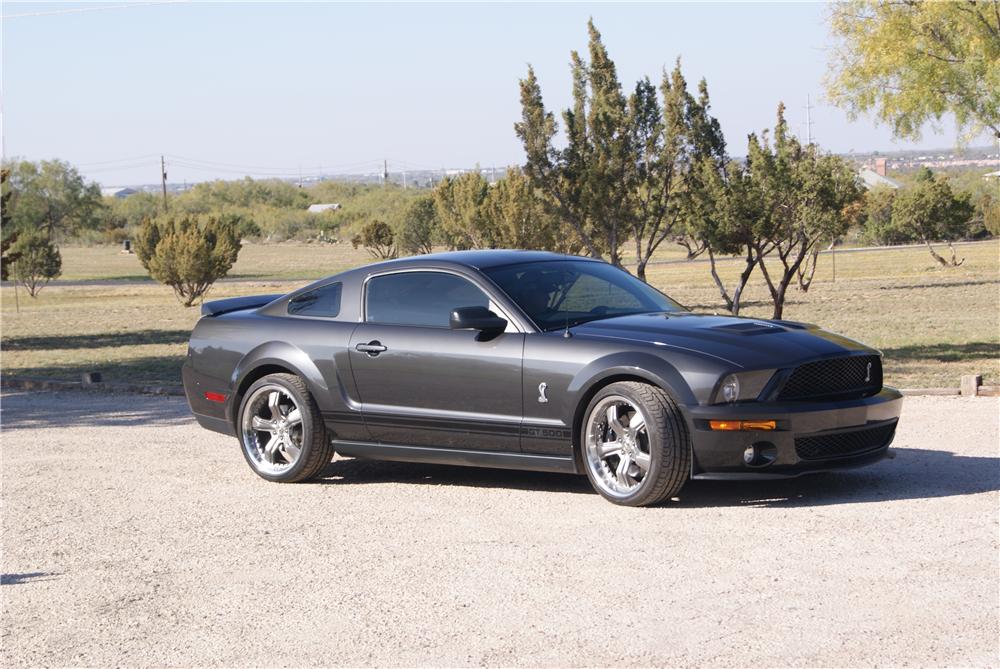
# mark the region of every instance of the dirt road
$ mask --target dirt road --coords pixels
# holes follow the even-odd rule
[[[2,665],[158,665],[698,665],[725,666],[998,665],[998,520],[1000,400],[907,397],[893,459],[865,469],[774,483],[690,483],[678,501],[652,510],[617,508],[590,491],[584,477],[340,460],[316,484],[271,485],[250,474],[234,440],[203,431],[193,423],[181,398],[69,393],[6,393],[2,399]]]

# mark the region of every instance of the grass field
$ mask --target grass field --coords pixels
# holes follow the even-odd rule
[[[880,348],[885,353],[887,383],[901,387],[957,386],[961,374],[982,373],[987,383],[1000,384],[1000,241],[958,247],[967,262],[959,268],[940,269],[922,247],[836,254],[836,281],[831,256],[822,256],[813,287],[806,293],[791,288],[785,309],[785,318],[812,322]],[[151,282],[116,285],[51,285],[33,301],[20,293],[20,312],[16,312],[13,288],[2,288],[1,364],[5,374],[75,379],[84,371],[101,371],[107,380],[155,383],[178,383],[188,333],[198,318],[198,309],[179,306],[169,289]],[[346,245],[279,244],[245,246],[229,280],[216,285],[209,298],[287,291],[310,280],[367,262],[367,255]],[[725,310],[704,262],[656,264],[648,268],[650,282],[698,312]],[[146,279],[138,260],[109,247],[63,247],[64,281]],[[743,315],[769,318],[771,311],[764,284],[756,282],[746,292]],[[727,261],[720,266],[724,277],[732,280],[740,264]],[[681,251],[670,249],[660,259],[683,259]]]

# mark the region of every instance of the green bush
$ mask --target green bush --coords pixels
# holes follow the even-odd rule
[[[364,246],[373,257],[381,259],[395,258],[397,254],[394,232],[388,224],[378,219],[364,226],[361,232],[353,237],[351,241],[354,248]]]
[[[403,252],[411,254],[424,254],[432,252],[434,243],[438,235],[439,222],[437,216],[433,197],[428,195],[414,200],[409,206],[402,220],[399,230],[399,247]]]
[[[153,279],[170,287],[186,308],[203,297],[215,281],[225,276],[237,259],[240,247],[238,230],[242,219],[233,216],[185,217],[181,218],[165,217],[158,219],[146,219],[135,239],[134,249],[140,261]]]
[[[47,234],[39,231],[25,233],[20,233],[16,241],[11,245],[10,254],[18,257],[10,266],[10,273],[16,281],[24,286],[32,298],[36,297],[38,293],[48,282],[61,274],[61,255],[56,247],[48,238]]]

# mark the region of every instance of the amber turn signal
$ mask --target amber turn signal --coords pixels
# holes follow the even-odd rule
[[[764,431],[771,431],[776,429],[776,420],[750,420],[746,421],[726,420],[711,420],[709,423],[711,429],[721,431],[747,431],[751,430]]]

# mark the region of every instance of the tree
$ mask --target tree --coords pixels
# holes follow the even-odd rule
[[[959,266],[963,261],[956,260],[956,252],[951,242],[965,236],[974,210],[966,195],[956,197],[946,179],[934,175],[928,168],[923,168],[918,174],[912,186],[899,192],[894,201],[892,211],[892,227],[900,234],[925,243],[933,258],[943,266]],[[931,245],[931,241],[946,241],[951,251],[951,259],[947,260],[938,254]]]
[[[61,255],[59,251],[43,232],[33,231],[19,234],[11,249],[12,254],[18,258],[11,264],[10,271],[16,281],[25,287],[31,297],[35,298],[40,290],[51,280],[58,277],[61,273]]]
[[[157,216],[162,211],[162,202],[161,197],[153,193],[139,192],[124,198],[118,198],[108,197],[104,199],[104,206],[98,214],[99,222],[99,227],[107,241],[118,242],[132,234],[142,223],[145,219]]]
[[[136,238],[134,248],[139,259],[152,278],[172,288],[175,294],[185,307],[189,307],[204,296],[215,282],[226,275],[237,259],[241,247],[237,230],[241,220],[234,216],[221,216],[197,217],[188,215],[178,218],[170,217],[152,218],[144,221]]]
[[[757,263],[768,287],[774,307],[772,318],[781,319],[787,288],[798,275],[804,263],[822,241],[833,242],[847,232],[862,195],[861,187],[851,165],[839,157],[821,153],[815,145],[804,146],[789,132],[784,116],[784,104],[779,104],[772,148],[765,135],[763,143],[751,135],[747,161],[750,176],[764,206],[756,246]]]
[[[431,253],[437,236],[439,225],[433,195],[423,195],[411,203],[404,214],[398,237],[400,249],[407,253],[414,254],[424,254]]]
[[[896,194],[894,189],[883,187],[875,187],[865,192],[862,222],[862,236],[866,240],[877,245],[896,244],[908,241],[892,224],[892,212]]]
[[[11,250],[12,245],[18,240],[18,232],[11,229],[12,219],[10,209],[10,203],[12,195],[12,191],[8,182],[10,173],[9,169],[3,168],[0,172],[0,190],[2,194],[0,198],[0,280],[8,281],[11,264],[20,257],[20,253]]]
[[[99,186],[95,183],[87,184],[75,168],[64,162],[54,160],[37,163],[26,161],[16,161],[9,164],[12,196],[13,225],[19,230],[44,232],[50,240],[58,234],[69,234],[81,229],[93,229],[99,224],[98,213],[103,205]]]
[[[953,113],[959,128],[970,138],[987,128],[1000,138],[1000,0],[986,0],[955,2],[930,2],[882,0],[852,0],[831,5],[831,32],[839,42],[831,57],[827,88],[830,98],[854,115],[874,111],[879,119],[891,125],[898,137],[919,137],[921,127],[929,120],[939,121],[945,113]]]
[[[660,88],[662,103],[648,78],[641,79],[628,99],[623,95],[614,66],[594,25],[589,22],[589,62],[572,52],[573,107],[563,112],[567,141],[566,149],[559,150],[552,145],[557,129],[553,114],[546,112],[533,68],[521,83],[522,121],[514,126],[528,156],[525,172],[534,186],[550,201],[559,217],[576,233],[582,247],[592,256],[605,257],[615,266],[622,266],[622,250],[630,238],[635,245],[637,275],[644,280],[647,263],[663,242],[671,239],[685,243],[688,239],[678,233],[685,199],[704,184],[693,176],[692,167],[703,160],[712,160],[720,171],[725,167],[725,144],[718,121],[711,116],[707,84],[700,81],[697,100],[689,92],[678,61],[671,73],[664,72]]]
[[[515,124],[515,130],[522,142],[527,156],[525,171],[532,183],[552,201],[560,218],[576,233],[584,249],[593,257],[606,257],[611,264],[621,267],[621,249],[628,236],[628,172],[635,163],[631,142],[627,104],[615,68],[592,21],[588,23],[589,41],[589,64],[576,51],[571,53],[573,107],[562,112],[568,144],[564,149],[555,149],[552,142],[557,130],[553,114],[545,109],[536,75],[530,66],[526,78],[520,82],[522,121]]]
[[[660,89],[663,97],[662,124],[655,121],[660,114],[648,83],[640,82],[629,104],[633,133],[633,145],[638,150],[633,175],[633,183],[628,192],[633,196],[631,231],[636,248],[637,274],[644,281],[646,265],[663,242],[670,239],[686,247],[690,259],[705,251],[687,233],[684,214],[692,212],[691,200],[703,199],[706,189],[712,189],[716,175],[724,175],[727,162],[725,141],[718,121],[709,113],[710,105],[707,84],[703,78],[699,83],[697,99],[690,94],[678,60],[672,72],[664,74]]]
[[[489,219],[483,218],[483,208],[489,188],[489,184],[476,169],[454,178],[446,177],[434,190],[433,195],[437,214],[443,235],[451,242],[451,246],[459,248],[496,248],[498,243],[496,231],[491,228]]]
[[[703,158],[695,167],[695,172],[702,185],[686,199],[683,213],[685,233],[690,249],[695,248],[707,252],[712,277],[728,310],[734,315],[739,315],[743,292],[758,263],[758,254],[768,230],[768,222],[763,213],[763,200],[758,183],[751,178],[749,166],[732,161],[721,172],[713,160]],[[743,266],[733,286],[728,288],[718,272],[716,256],[742,256]],[[751,144],[757,140],[751,134]]]
[[[507,248],[545,250],[563,253],[577,253],[581,245],[571,236],[565,235],[559,220],[551,211],[522,170],[518,168],[509,168],[504,176],[490,187],[481,212],[486,227],[491,230],[498,245]]]
[[[386,259],[397,257],[397,250],[395,244],[395,235],[391,227],[386,223],[380,220],[375,220],[364,226],[361,232],[353,237],[351,241],[354,248],[362,246],[375,258]]]

